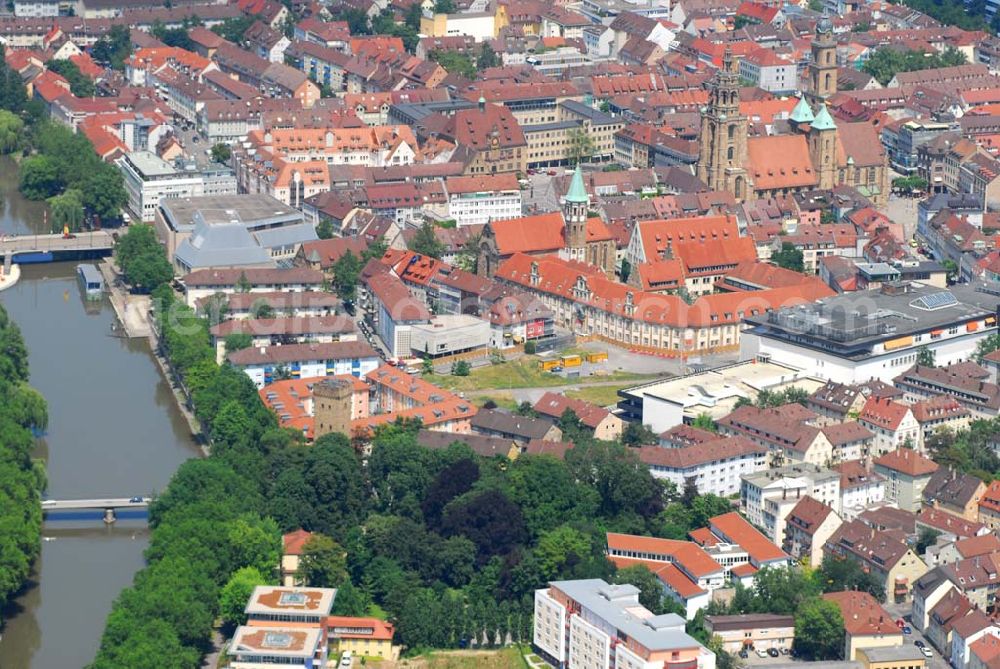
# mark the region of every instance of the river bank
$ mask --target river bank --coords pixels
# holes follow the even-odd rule
[[[33,384],[49,399],[50,425],[34,455],[47,461],[50,497],[70,499],[106,495],[127,496],[160,492],[182,461],[203,454],[191,436],[191,422],[179,409],[174,390],[165,378],[147,339],[125,339],[112,336],[116,315],[110,301],[90,302],[81,297],[73,263],[23,266],[20,283],[0,295],[1,302],[22,327],[29,352]],[[96,652],[111,603],[144,564],[143,553],[149,541],[145,520],[125,519],[108,528],[96,518],[48,520],[43,528],[42,551],[28,586],[6,613],[0,644],[0,665],[6,669],[41,669],[84,666]],[[4,193],[4,214],[21,209],[15,191]],[[0,219],[0,230],[24,229],[29,222]]]

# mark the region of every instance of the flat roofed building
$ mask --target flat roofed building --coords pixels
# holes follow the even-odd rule
[[[303,213],[265,194],[256,193],[233,194],[226,195],[196,196],[164,199],[159,205],[155,219],[157,230],[166,247],[168,258],[172,260],[178,246],[192,235],[200,223],[211,225],[241,224],[251,233],[281,229],[301,225],[303,221]]]
[[[255,587],[244,611],[247,615],[248,621],[263,621],[309,623],[321,624],[330,613],[337,591],[331,588],[308,588],[263,585]]]
[[[658,434],[683,423],[690,423],[704,413],[717,420],[730,413],[741,398],[755,400],[761,390],[778,390],[793,386],[811,392],[822,386],[821,382],[810,378],[797,368],[770,360],[755,359],[748,361],[677,377],[652,382],[619,391],[619,407],[625,420],[641,422],[651,427]]]
[[[198,196],[206,194],[235,195],[237,191],[235,174],[230,168],[216,164],[200,170],[193,162],[177,166],[167,162],[155,154],[147,151],[136,151],[120,157],[116,163],[123,176],[125,190],[128,197],[127,206],[131,215],[143,222],[154,222],[160,202],[165,199]]]
[[[906,644],[897,646],[881,647],[859,648],[857,652],[857,659],[861,662],[865,669],[923,669],[926,665],[926,659],[919,648],[913,645]]]
[[[262,669],[266,667],[299,667],[306,669],[325,666],[327,655],[326,635],[322,627],[295,627],[246,625],[238,627],[227,650],[228,655],[233,658],[230,665],[233,669]]]
[[[790,649],[794,636],[794,619],[792,615],[760,614],[725,615],[711,615],[705,617],[705,626],[708,633],[721,639],[724,650],[730,653],[737,653],[744,648],[763,649]]]
[[[433,317],[429,323],[415,323],[410,326],[410,343],[412,354],[436,357],[485,350],[490,340],[490,323],[484,320],[470,315],[442,315]]]
[[[536,648],[557,666],[635,669],[657,666],[698,669],[715,669],[715,655],[686,633],[684,619],[675,614],[654,615],[639,603],[639,589],[632,585],[611,585],[600,579],[550,582],[549,586],[535,591],[534,626],[533,639]]]
[[[980,341],[997,331],[997,295],[987,291],[985,285],[959,284],[946,290],[914,283],[884,284],[880,290],[842,294],[794,307],[780,309],[744,318],[749,327],[741,335],[741,359],[753,359],[764,354],[801,369],[807,374],[843,383],[860,383],[875,379],[887,382],[916,363],[918,351],[926,349],[932,352],[938,365],[948,365],[968,359]]]

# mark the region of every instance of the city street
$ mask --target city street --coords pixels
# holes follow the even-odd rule
[[[917,221],[917,205],[920,200],[916,198],[902,197],[891,195],[888,204],[883,211],[892,221],[903,225],[904,229],[904,237],[908,240],[912,239],[916,229]]]
[[[950,669],[950,663],[945,659],[941,655],[933,645],[922,635],[920,631],[913,626],[911,620],[912,602],[907,602],[902,604],[888,603],[883,606],[890,613],[894,620],[899,618],[903,618],[911,629],[912,633],[908,635],[904,635],[904,644],[912,645],[915,641],[920,640],[932,651],[933,657],[927,659],[927,665],[928,669]]]

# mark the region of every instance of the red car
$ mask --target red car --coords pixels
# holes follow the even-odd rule
[[[895,621],[896,626],[901,629],[906,625],[904,619],[900,618]]]
[[[557,172],[554,170],[549,170],[547,173],[548,176],[556,176]]]

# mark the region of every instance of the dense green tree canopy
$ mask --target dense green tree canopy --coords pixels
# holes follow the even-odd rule
[[[28,360],[27,351],[19,329],[0,304],[0,526],[3,530],[0,534],[0,608],[4,608],[24,584],[40,551],[41,509],[38,498],[45,485],[45,475],[41,465],[32,461],[31,456],[35,443],[31,430],[43,430],[47,424],[47,412],[44,399],[26,384],[28,379]]]
[[[125,234],[121,236],[115,248],[115,257],[118,264],[122,269],[126,279],[137,291],[150,293],[173,278],[173,271],[151,225],[140,224],[131,226]]]
[[[844,623],[839,608],[836,604],[820,599],[812,599],[801,606],[795,617],[795,628],[794,649],[803,659],[811,661],[838,660],[843,658],[845,636]]]
[[[64,77],[69,83],[72,94],[78,97],[91,97],[95,95],[96,89],[93,81],[82,73],[77,65],[72,61],[68,59],[48,60],[45,65],[47,69]]]
[[[928,54],[920,51],[908,50],[902,50],[892,47],[883,47],[876,50],[862,66],[862,70],[876,78],[883,86],[888,84],[897,73],[938,68],[966,64],[966,56],[956,49],[950,48],[941,54]]]

